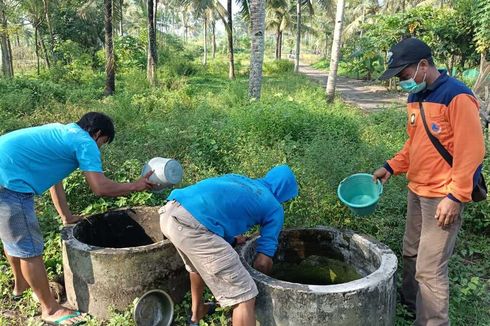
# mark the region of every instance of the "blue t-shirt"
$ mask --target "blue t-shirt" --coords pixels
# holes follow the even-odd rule
[[[202,224],[210,231],[222,237],[229,243],[234,243],[234,236],[241,235],[255,225],[259,225],[261,236],[257,242],[257,251],[271,257],[275,254],[278,242],[278,237],[284,221],[284,211],[281,203],[293,198],[298,194],[298,187],[293,173],[287,165],[282,165],[271,169],[263,179],[253,179],[235,174],[230,174],[219,177],[206,179],[194,185],[185,188],[172,191],[167,200],[176,200],[185,208]]]
[[[100,151],[94,139],[84,130],[75,123],[66,124],[55,123],[17,130],[0,136],[0,185],[10,190],[23,193],[34,193],[39,195],[61,181],[77,168],[87,172],[102,172],[102,167]]]

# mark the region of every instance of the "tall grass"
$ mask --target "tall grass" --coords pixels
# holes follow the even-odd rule
[[[406,208],[406,180],[402,177],[393,178],[385,187],[385,191],[375,215],[365,218],[354,217],[336,199],[336,187],[344,177],[357,172],[371,172],[399,149],[404,141],[405,112],[394,109],[368,115],[339,101],[329,105],[325,103],[323,90],[303,77],[293,74],[288,63],[266,63],[262,100],[253,102],[247,99],[247,80],[246,69],[233,81],[226,79],[226,66],[220,58],[203,67],[186,61],[164,62],[159,70],[160,84],[157,88],[148,88],[143,70],[129,68],[117,78],[117,94],[106,99],[101,96],[102,73],[92,73],[92,80],[80,84],[60,83],[46,75],[42,79],[18,78],[11,81],[0,80],[0,134],[18,128],[45,123],[74,121],[84,113],[93,110],[105,112],[114,118],[116,129],[115,141],[102,150],[105,173],[119,182],[138,178],[142,164],[152,156],[176,157],[183,165],[185,174],[182,187],[207,177],[228,173],[239,173],[259,178],[273,165],[287,163],[294,169],[300,185],[300,195],[286,206],[285,227],[327,225],[369,234],[390,246],[400,258]],[[490,323],[489,300],[490,243],[488,239],[490,206],[485,202],[477,205],[471,204],[465,212],[465,221],[454,259],[450,261],[451,279],[451,318],[456,325],[482,325]],[[135,205],[161,205],[167,194],[134,194],[126,198],[96,198],[89,190],[79,171],[64,181],[71,209],[76,213],[89,214],[120,206]],[[45,194],[37,200],[37,211],[47,243],[46,255],[48,272],[52,275],[61,272],[61,260],[58,231],[59,220],[48,198]],[[12,286],[11,274],[3,257],[0,261],[1,298],[7,298]],[[32,316],[37,308],[31,302],[19,305],[6,299],[1,299],[0,310],[20,309],[22,316]],[[187,317],[188,300],[178,307],[177,322],[183,322]],[[398,307],[397,325],[409,325],[403,309]],[[222,312],[207,320],[208,325],[219,325],[225,318]],[[131,325],[130,314],[115,315],[113,321],[125,320]],[[192,68],[192,73],[187,69],[176,69],[181,64]],[[238,56],[238,62],[248,59]],[[98,325],[98,321],[92,319],[91,324]],[[484,173],[489,176],[487,163]]]

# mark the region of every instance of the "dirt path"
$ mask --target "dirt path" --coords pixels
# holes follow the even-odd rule
[[[385,87],[369,82],[342,77],[337,77],[336,92],[347,102],[355,105],[367,112],[372,112],[381,110],[388,107],[405,107],[406,99],[406,95],[400,93],[387,91]],[[314,68],[306,64],[300,63],[299,72],[320,83],[325,87],[327,82],[328,73]]]

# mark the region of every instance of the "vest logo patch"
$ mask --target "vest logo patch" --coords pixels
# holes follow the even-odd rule
[[[433,132],[437,134],[441,133],[442,129],[440,125],[434,122],[431,125],[431,129]]]
[[[415,113],[412,113],[410,117],[410,124],[413,125],[414,125],[416,118]]]

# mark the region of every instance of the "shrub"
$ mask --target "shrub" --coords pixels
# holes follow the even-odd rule
[[[294,64],[293,62],[286,59],[281,59],[279,60],[275,60],[271,62],[266,62],[263,67],[263,70],[265,74],[277,74],[291,72],[294,70]]]
[[[53,101],[65,103],[67,95],[65,91],[67,90],[60,85],[47,80],[43,80],[24,78],[15,78],[10,80],[6,79],[0,79],[0,111],[3,111],[9,115],[16,116],[29,114],[38,108],[46,107]]]
[[[147,56],[146,53],[146,44],[140,40],[132,36],[126,35],[127,36],[119,37],[115,38],[114,43],[114,50],[117,69],[118,67],[118,72],[122,72],[126,70],[126,69],[135,68],[145,69],[146,67]]]

